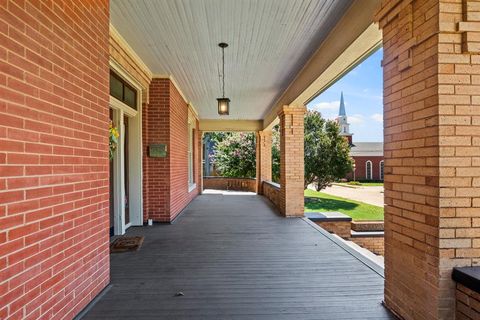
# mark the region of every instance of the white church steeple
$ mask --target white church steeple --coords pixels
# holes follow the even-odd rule
[[[352,142],[352,135],[349,130],[349,124],[347,120],[347,116],[346,114],[344,101],[343,92],[341,92],[341,96],[338,116],[336,119],[340,129],[340,135],[343,136],[347,137],[348,140],[351,145]]]

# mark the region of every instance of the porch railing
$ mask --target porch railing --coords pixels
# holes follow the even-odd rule
[[[263,195],[269,199],[277,208],[280,208],[280,184],[269,181],[263,181],[262,183]]]
[[[256,192],[256,178],[233,178],[227,177],[209,176],[205,176],[203,182],[203,189],[226,190],[241,191]]]

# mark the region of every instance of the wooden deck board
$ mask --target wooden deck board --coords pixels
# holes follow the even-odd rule
[[[130,228],[128,235],[145,235],[145,241],[140,251],[115,254],[111,255],[111,290],[86,314],[85,319],[318,319],[395,319],[381,304],[383,297],[383,278],[377,273],[301,219],[286,219],[279,216],[268,201],[262,197],[251,195],[203,195],[196,198],[188,207],[178,221],[171,225],[156,225],[152,227]],[[180,297],[173,296],[180,291],[185,295]]]

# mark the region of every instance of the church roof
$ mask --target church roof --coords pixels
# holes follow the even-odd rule
[[[354,142],[351,148],[350,152],[350,156],[383,156],[383,142]]]
[[[346,116],[345,106],[344,103],[343,92],[341,92],[341,97],[340,101],[339,114],[337,115],[342,116]]]

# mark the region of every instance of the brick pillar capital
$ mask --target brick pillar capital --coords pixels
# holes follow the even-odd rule
[[[270,130],[264,130],[262,131],[258,131],[257,134],[258,136],[263,137],[267,137],[272,135],[272,131]]]
[[[384,28],[382,27],[389,22],[388,18],[388,14],[398,7],[404,7],[413,1],[411,0],[398,0],[394,1],[388,0],[382,0],[377,9],[373,18],[374,22],[379,23],[380,28]]]
[[[294,114],[298,113],[305,114],[307,109],[306,108],[305,106],[286,105],[284,105],[279,109],[277,113],[280,118],[283,115],[290,114]]]

